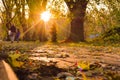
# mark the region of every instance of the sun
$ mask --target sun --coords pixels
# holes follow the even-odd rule
[[[46,11],[41,14],[41,19],[45,21],[45,22],[49,21],[50,17],[51,17],[51,13],[48,11]]]

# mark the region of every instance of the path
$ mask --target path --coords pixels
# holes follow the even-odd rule
[[[40,47],[38,47],[30,51],[29,53],[31,53],[29,59],[36,60],[43,63],[46,63],[46,65],[50,65],[53,64],[59,68],[67,69],[71,69],[77,67],[75,66],[74,66],[76,62],[81,62],[83,65],[89,63],[89,65],[97,68],[98,66],[104,70],[109,71],[109,70],[118,73],[116,74],[120,74],[120,48],[106,47],[98,46],[100,47],[92,46],[83,46],[75,47],[71,46],[73,47],[62,45],[44,45]],[[96,74],[93,70],[92,73],[92,74],[85,72],[88,77],[91,77],[92,75],[96,75],[97,73]],[[98,71],[98,73],[99,74],[104,75],[102,72]],[[98,78],[97,80],[99,80]]]

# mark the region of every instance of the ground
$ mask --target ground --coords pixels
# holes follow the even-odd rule
[[[16,60],[23,62],[24,65],[22,65],[18,68],[16,69],[15,65],[14,68],[16,72],[16,73],[20,79],[21,80],[64,80],[61,78],[66,78],[66,80],[68,80],[69,76],[72,76],[70,77],[71,79],[69,80],[73,80],[73,78],[76,80],[120,80],[120,47],[118,46],[96,46],[92,44],[82,43],[58,43],[54,44],[50,43],[29,42],[24,42],[16,43],[16,42],[12,44],[9,42],[3,42],[1,47],[2,53],[5,53],[5,50],[10,52],[11,51],[12,51],[18,54],[25,54],[20,57]],[[26,60],[25,55],[27,55],[27,59]],[[4,46],[2,45],[5,44]]]

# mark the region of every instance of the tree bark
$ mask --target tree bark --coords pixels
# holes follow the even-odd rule
[[[76,42],[80,41],[84,41],[84,28],[83,23],[84,21],[77,17],[78,18],[73,19],[71,22],[71,28],[70,37],[69,35],[68,40]]]
[[[67,40],[68,41],[77,42],[86,40],[84,38],[84,19],[87,5],[88,1],[86,0],[78,0],[75,2],[72,0],[68,2],[66,2],[70,11],[71,12],[73,16],[71,22],[71,30],[70,35]],[[71,4],[73,6],[71,9]]]

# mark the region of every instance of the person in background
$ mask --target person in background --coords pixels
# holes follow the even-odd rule
[[[16,37],[16,41],[19,42],[20,32],[19,28],[18,30],[17,28]]]
[[[16,33],[16,28],[13,24],[10,28],[11,35],[10,36],[11,43],[13,43],[15,39]]]

